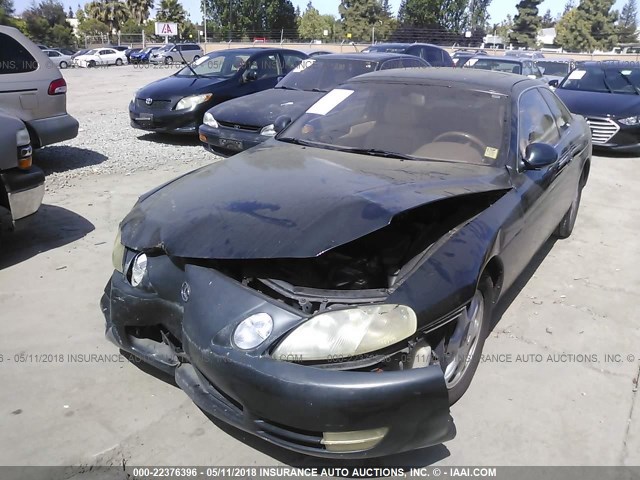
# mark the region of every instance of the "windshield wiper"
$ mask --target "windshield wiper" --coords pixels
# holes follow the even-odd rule
[[[179,53],[182,60],[197,78],[199,78],[199,76],[196,72],[192,67],[190,63],[188,63],[183,55],[182,51],[179,47],[178,49],[178,53]]]
[[[373,148],[361,148],[341,147],[337,147],[341,150],[346,151],[352,153],[363,154],[388,158],[395,158],[403,160],[416,160],[417,158],[412,156],[396,152]]]
[[[328,92],[328,90],[317,88],[312,88],[311,91],[316,92],[320,92],[324,93]]]
[[[278,89],[293,90],[299,91],[300,89],[295,87],[285,86],[277,86],[274,88]]]
[[[299,139],[292,137],[278,137],[277,140],[293,144],[305,146],[320,147],[324,146],[322,144],[318,144],[314,142],[311,142]]]

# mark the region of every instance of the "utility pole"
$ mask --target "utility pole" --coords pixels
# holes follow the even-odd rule
[[[206,14],[206,0],[203,0],[203,21],[204,39],[205,47],[204,52],[206,55],[207,33]]]

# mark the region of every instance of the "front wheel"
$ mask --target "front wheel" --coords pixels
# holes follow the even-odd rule
[[[452,405],[459,400],[469,387],[479,363],[485,341],[491,327],[494,293],[494,285],[489,275],[483,275],[478,285],[471,301],[457,322],[454,331],[445,341],[444,356],[443,360],[444,376],[450,403]]]
[[[92,60],[90,62],[89,60],[88,67],[90,68],[94,68],[96,66],[96,62]]]
[[[122,66],[123,64],[123,63],[122,59],[118,58],[119,59],[116,59],[115,65],[118,66]]]
[[[172,57],[166,57],[164,62],[166,66],[167,65],[168,65],[172,63],[173,61]]]
[[[572,233],[577,217],[577,215],[581,199],[582,185],[580,182],[577,188],[571,205],[554,232],[554,236],[561,239],[568,238]]]
[[[193,62],[196,62],[200,57],[199,55],[195,55],[193,59]]]

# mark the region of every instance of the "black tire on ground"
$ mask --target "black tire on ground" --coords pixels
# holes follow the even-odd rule
[[[193,62],[197,61],[200,57],[199,55],[195,55],[193,59]]]
[[[68,68],[68,63],[65,61],[61,61],[59,65],[59,68],[64,69]]]
[[[115,65],[118,66],[122,66],[123,64],[123,63],[122,59],[118,58],[119,59],[116,59]]]
[[[460,377],[453,386],[447,385],[450,406],[460,399],[469,387],[479,364],[484,344],[490,330],[492,323],[493,308],[495,300],[495,292],[493,282],[489,275],[483,274],[477,286],[476,295],[481,295],[482,311],[482,317],[476,342],[472,352],[469,356],[469,360]],[[470,306],[473,305],[473,299]]]
[[[89,60],[88,67],[91,68],[92,68],[96,66],[96,62],[92,60],[90,62]]]
[[[571,235],[575,224],[581,199],[581,194],[583,186],[582,179],[579,184],[572,203],[569,209],[564,216],[554,232],[554,236],[561,239],[566,239]]]
[[[167,65],[172,63],[173,61],[172,57],[166,57],[164,63]]]

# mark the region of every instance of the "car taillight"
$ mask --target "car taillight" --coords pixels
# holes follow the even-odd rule
[[[60,78],[55,80],[50,83],[48,90],[48,95],[56,95],[65,94],[67,91],[67,85],[64,79]]]

